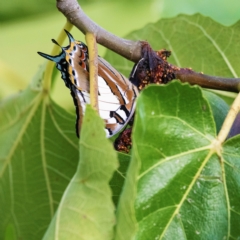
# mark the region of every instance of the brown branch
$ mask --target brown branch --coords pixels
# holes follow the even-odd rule
[[[57,7],[66,17],[72,24],[76,26],[79,30],[85,34],[88,32],[90,32],[94,34],[98,43],[126,58],[136,63],[141,59],[142,55],[142,41],[133,41],[117,37],[99,26],[94,22],[85,14],[76,0],[57,0]],[[202,87],[235,92],[240,92],[240,78],[225,78],[205,75],[200,73],[197,73],[190,69],[186,68],[181,68],[171,65],[174,68],[173,73],[177,79],[183,82],[187,82],[190,84],[196,84]]]
[[[82,32],[85,34],[89,32],[93,33],[96,37],[97,42],[102,45],[124,57],[134,62],[136,62],[140,59],[141,55],[141,41],[133,41],[117,37],[99,26],[88,17],[83,11],[76,0],[57,0],[57,7],[66,17],[66,18]]]
[[[175,77],[183,82],[187,82],[191,84],[192,85],[196,84],[202,87],[207,88],[208,88],[227,91],[234,92],[239,92],[240,90],[240,79],[238,78],[226,78],[206,75],[201,73],[197,73],[190,69],[186,68],[181,68],[178,70],[174,71]]]

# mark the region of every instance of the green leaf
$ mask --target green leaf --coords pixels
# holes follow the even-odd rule
[[[210,106],[199,88],[173,81],[172,83],[163,86],[149,86],[143,91],[138,99],[133,136],[133,153],[130,167],[120,202],[118,220],[117,239],[208,239],[222,239],[230,237],[234,231],[236,237],[238,232],[233,226],[240,225],[239,211],[240,205],[237,201],[240,192],[239,171],[239,165],[237,161],[239,157],[239,138],[235,139],[234,146],[230,140],[227,145],[230,150],[224,154],[229,158],[228,162],[223,160],[224,155],[217,155],[219,149],[213,144],[216,137],[216,129]],[[127,230],[122,219],[132,225]],[[132,199],[128,196],[132,192]]]
[[[115,172],[110,182],[110,186],[112,190],[113,194],[112,198],[115,205],[116,206],[118,205],[120,194],[121,196],[122,187],[123,187],[126,176],[126,174],[130,161],[131,156],[130,155],[119,152],[118,153],[119,167]]]
[[[14,226],[11,224],[9,224],[6,228],[4,240],[17,240],[16,232]]]
[[[222,98],[211,92],[207,91],[203,91],[203,94],[204,96],[208,101],[211,107],[216,125],[216,129],[217,133],[219,132],[225,119],[230,108],[227,104]]]
[[[206,74],[224,77],[235,77],[240,76],[240,67],[239,69],[240,56],[236,50],[240,48],[239,35],[239,29],[240,21],[230,27],[227,27],[220,24],[207,17],[205,17],[199,14],[196,14],[191,16],[183,15],[173,18],[160,20],[155,23],[148,24],[143,28],[135,31],[126,36],[127,39],[140,40],[145,40],[149,42],[153,49],[157,50],[165,48],[172,51],[172,54],[168,61],[180,67],[190,67],[196,71],[203,72]],[[128,76],[132,68],[133,64],[119,56],[109,51],[106,56],[106,59],[121,72]]]
[[[77,171],[64,193],[56,214],[44,238],[45,239],[92,239],[96,240],[99,239],[105,240],[113,238],[113,227],[115,224],[114,206],[112,202],[112,194],[109,186],[109,182],[114,172],[117,168],[117,156],[110,141],[106,137],[103,122],[94,110],[88,105],[86,108],[85,116],[83,120],[80,142],[80,159]]]
[[[71,115],[51,101],[47,92],[43,91],[41,87],[41,77],[42,73],[40,72],[29,87],[22,92],[2,102],[0,108],[0,147],[0,235],[0,239],[4,239],[4,233],[9,231],[9,225],[12,233],[16,233],[17,239],[41,239],[53,216],[64,191],[76,170],[78,159],[78,149],[77,140],[74,129],[75,116]]]
[[[229,219],[228,224],[230,235],[233,239],[238,239],[240,235],[239,222],[240,224],[240,193],[239,189],[240,181],[239,177],[240,175],[240,160],[239,162],[240,156],[240,135],[230,139],[224,144],[223,149],[223,159],[224,166],[223,171],[224,169],[223,175],[225,182],[226,180],[225,186],[225,190],[227,193],[226,197],[228,206],[228,215]]]
[[[122,240],[127,239],[131,240],[135,231],[136,231],[137,226],[135,218],[135,211],[133,203],[136,197],[136,180],[138,169],[138,162],[134,160],[133,155],[132,155],[123,188],[122,189],[122,193],[120,197],[118,206],[117,211],[117,221],[116,232],[114,240]],[[132,153],[135,154],[134,150]]]

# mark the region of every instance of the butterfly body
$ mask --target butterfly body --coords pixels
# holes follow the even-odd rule
[[[106,61],[102,58],[98,56],[98,98],[99,114],[105,123],[106,136],[111,137],[120,131],[131,119],[135,109],[135,101],[138,94],[137,88],[125,77],[115,69]],[[62,47],[62,52],[56,56],[52,56],[39,52],[40,55],[52,61],[56,62],[56,67],[61,73],[66,86],[69,88],[75,105],[77,118],[76,123],[76,133],[79,135],[82,119],[85,112],[86,104],[90,104],[89,73],[88,50],[87,46],[83,43],[74,39],[71,34],[66,31],[69,38],[70,44],[66,47]],[[52,41],[57,44],[55,40]]]

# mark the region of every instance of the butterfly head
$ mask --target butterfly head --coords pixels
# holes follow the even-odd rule
[[[77,61],[79,65],[85,69],[87,68],[88,53],[88,49],[86,45],[83,42],[75,40],[71,34],[66,30],[65,31],[69,39],[69,45],[65,47],[61,47],[56,40],[52,39],[52,42],[59,46],[61,49],[62,50],[60,54],[55,56],[53,56],[40,52],[38,52],[38,54],[45,58],[58,64],[60,64],[66,60],[67,61],[71,64],[72,61]]]

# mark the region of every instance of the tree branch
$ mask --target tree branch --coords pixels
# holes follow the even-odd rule
[[[102,45],[124,57],[134,62],[136,62],[140,59],[141,55],[141,41],[133,41],[117,37],[99,26],[94,22],[85,14],[76,0],[57,0],[57,7],[66,17],[70,22],[78,28],[81,32],[85,34],[88,32],[93,33],[96,37],[97,42]]]
[[[192,85],[196,84],[200,86],[205,88],[209,88],[219,90],[221,90],[233,92],[239,92],[240,90],[240,79],[238,78],[226,78],[214,76],[211,76],[200,73],[194,72],[193,70],[186,68],[180,68],[174,71],[174,72],[176,79],[178,79],[182,82],[187,82],[191,84]]]
[[[66,18],[82,32],[85,34],[89,32],[94,34],[98,43],[126,58],[136,63],[141,59],[142,55],[142,41],[133,41],[117,37],[99,26],[94,22],[85,14],[76,0],[57,0],[57,7],[66,17]],[[190,84],[196,84],[202,87],[235,92],[240,92],[240,78],[225,78],[213,76],[209,76],[204,74],[194,72],[193,70],[186,68],[180,68],[176,66],[171,65],[176,78],[183,82],[187,82]]]

